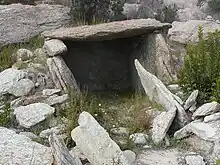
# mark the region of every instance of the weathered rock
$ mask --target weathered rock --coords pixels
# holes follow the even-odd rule
[[[205,19],[207,15],[201,11],[198,7],[193,7],[195,8],[189,8],[179,9],[177,12],[177,20],[181,22],[185,22],[189,20],[203,20]]]
[[[42,102],[47,104],[51,106],[58,104],[60,104],[65,103],[68,99],[68,94],[65,94],[61,96],[53,95],[47,98],[43,101]]]
[[[35,85],[34,84],[31,80],[27,79],[22,79],[20,80],[13,85],[8,91],[8,93],[13,95],[17,97],[28,95],[32,89],[33,89]]]
[[[127,165],[129,164],[119,147],[109,136],[109,135],[104,128],[100,126],[98,122],[88,113],[86,112],[82,112],[79,117],[78,124],[79,122],[79,126],[74,129],[71,133],[72,138],[80,148],[80,149],[87,158],[91,164],[102,165],[113,165],[115,161],[116,162],[120,163],[123,165]]]
[[[31,141],[31,139],[23,135],[19,135],[17,134],[13,131],[3,127],[0,127],[0,164],[4,165],[9,164],[17,164],[28,165],[32,164],[37,165],[48,165],[53,163],[53,159],[50,148],[42,145],[38,143]]]
[[[211,115],[207,116],[204,118],[204,122],[207,122],[205,123],[213,121],[220,120],[220,112],[216,113],[215,113]]]
[[[176,93],[180,91],[181,89],[181,87],[177,84],[171,84],[166,87],[173,93]]]
[[[124,158],[125,157],[126,157],[129,163],[133,165],[135,161],[136,157],[136,155],[133,151],[129,150],[127,150],[123,151]]]
[[[164,5],[166,5],[167,6],[175,4],[177,5],[177,8],[181,9],[188,8],[186,7],[191,8],[192,8],[196,6],[197,6],[198,2],[198,0],[193,0],[189,1],[185,0],[165,0],[163,1]]]
[[[187,165],[205,165],[205,162],[203,161],[203,157],[199,155],[198,155],[190,154],[192,155],[187,155],[185,158]]]
[[[129,129],[128,128],[120,127],[118,128],[112,128],[110,131],[110,133],[115,135],[122,136],[129,136]]]
[[[190,148],[190,150],[197,151],[204,153],[206,155],[210,155],[212,152],[214,146],[213,142],[207,141],[202,139],[195,135],[190,135],[190,136],[184,139],[184,143],[185,141]]]
[[[214,165],[218,159],[219,161],[220,157],[220,142],[218,139],[215,143],[212,154],[210,157],[211,158],[210,162],[213,162]]]
[[[134,20],[129,20],[113,22],[95,25],[89,26],[84,26],[65,28],[61,28],[57,30],[50,32],[50,31],[42,33],[45,37],[54,38],[63,40],[80,41],[80,40],[87,41],[110,40],[118,38],[130,37],[137,36],[142,34],[146,34],[155,30],[166,29],[170,28],[171,26],[170,24],[166,23],[162,23],[153,19],[132,19]]]
[[[172,149],[168,150],[147,150],[142,153],[138,154],[135,162],[139,165],[177,165],[181,162],[180,161],[179,159],[182,153],[176,149]]]
[[[25,72],[15,69],[11,68],[7,69],[0,73],[0,95],[7,93],[8,90],[14,86],[18,81],[26,76]]]
[[[54,94],[60,93],[62,91],[59,89],[44,89],[42,92],[43,95],[46,96],[50,96]]]
[[[47,59],[47,64],[49,68],[50,73],[53,81],[56,87],[56,88],[60,89],[67,90],[67,87],[71,87],[74,90],[75,94],[79,94],[80,92],[79,88],[78,87],[75,79],[72,73],[62,58],[63,57],[55,57]]]
[[[177,110],[177,116],[179,123],[179,125],[183,126],[188,123],[188,117],[184,109],[176,100],[173,96],[173,95],[158,78],[150,73],[144,69],[142,65],[137,61],[139,60],[135,60],[135,65],[142,84],[147,95],[149,96],[150,100],[154,100],[155,101],[159,104],[163,106],[167,111],[174,111],[175,107]]]
[[[19,49],[16,53],[17,61],[26,61],[33,57],[34,55],[30,50],[24,49]]]
[[[123,13],[126,17],[128,19],[132,19],[137,18],[138,12],[139,7],[140,9],[141,4],[133,4],[125,3],[123,7]]]
[[[17,108],[14,109],[14,114],[20,125],[26,128],[29,128],[39,123],[44,120],[55,112],[55,109],[52,107],[44,103],[36,103],[25,106],[21,106]]]
[[[206,36],[208,32],[214,32],[215,30],[220,28],[220,24],[215,23],[217,22],[202,20],[190,20],[186,22],[178,22],[176,21],[172,23],[172,27],[173,28],[169,29],[168,36],[170,40],[175,42],[183,44],[187,44],[188,42],[192,42],[194,43],[198,41],[198,29],[200,25],[201,27],[202,25],[203,29],[204,36]]]
[[[152,135],[152,139],[155,144],[161,143],[164,138],[165,138],[166,134],[170,127],[176,115],[176,109],[174,106],[173,110],[170,110],[166,112],[162,112],[159,116],[156,117],[153,122]]]
[[[185,103],[184,108],[186,110],[187,110],[191,107],[196,105],[197,104],[196,100],[198,96],[199,91],[198,90],[194,90],[188,98]]]
[[[37,35],[46,30],[54,29],[62,27],[64,25],[68,24],[70,20],[70,14],[69,16],[70,8],[58,5],[46,5],[42,4],[42,5],[33,6],[17,4],[12,4],[10,5],[1,5],[0,8],[0,18],[1,22],[0,31],[1,36],[0,37],[0,44],[16,43],[24,41]]]
[[[156,34],[155,36],[156,50],[156,54],[155,56],[156,62],[155,62],[157,70],[157,77],[165,83],[168,83],[177,78],[172,74],[171,57],[170,50],[169,52],[168,46],[162,34]]]
[[[53,154],[55,159],[55,162],[59,165],[71,164],[74,165],[82,165],[82,163],[78,157],[74,155],[74,156],[70,154],[63,140],[54,134],[51,134],[49,138],[50,145],[52,149]]]
[[[213,114],[217,112],[220,112],[220,104],[214,101],[213,102],[207,103],[198,108],[193,114],[192,117],[194,119],[197,117],[202,117]]]
[[[202,139],[209,141],[215,141],[220,138],[220,121],[215,121],[207,123],[200,122],[196,121],[192,122],[181,129],[179,131],[175,132],[174,137],[178,139],[181,139],[186,137],[193,133],[194,134]]]
[[[69,151],[71,155],[76,156],[80,158],[81,161],[82,159],[82,162],[86,161],[87,159],[85,156],[80,150],[79,146],[76,146]]]
[[[60,40],[56,39],[52,39],[52,40],[45,41],[43,48],[45,49],[49,56],[56,56],[65,54],[67,52],[67,48],[65,44]]]
[[[41,138],[47,138],[52,134],[60,135],[64,133],[65,133],[66,127],[65,125],[61,124],[58,125],[58,126],[47,129],[42,131],[39,135]]]
[[[149,139],[148,135],[143,133],[133,133],[135,134],[131,134],[129,138],[133,141],[134,144],[139,145],[143,145],[147,144],[147,140]]]

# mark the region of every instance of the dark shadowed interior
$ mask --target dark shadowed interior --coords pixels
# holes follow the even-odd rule
[[[81,89],[85,89],[89,91],[96,92],[107,92],[111,91],[124,92],[128,92],[133,91],[132,76],[134,67],[130,67],[135,64],[133,63],[134,57],[133,53],[134,49],[138,47],[138,44],[140,40],[140,37],[134,37],[132,38],[126,38],[110,40],[106,41],[88,42],[83,41],[83,42],[64,41],[68,48],[68,53],[64,57],[65,62],[71,70],[77,82]]]

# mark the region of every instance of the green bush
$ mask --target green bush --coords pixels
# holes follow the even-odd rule
[[[177,19],[177,13],[178,9],[176,5],[177,4],[171,4],[173,5],[165,6],[157,12],[158,14],[156,18],[156,19],[161,21],[162,22],[166,22],[171,23]]]
[[[10,106],[9,102],[8,104],[7,102],[2,109],[1,108],[2,112],[0,112],[0,126],[6,127],[10,126],[12,121],[11,120],[11,115],[12,117],[11,111],[12,113]]]
[[[215,32],[209,33],[208,33],[207,37],[203,37],[203,31],[202,27],[199,27],[199,40],[197,44],[188,44],[187,49],[187,53],[184,60],[184,65],[180,72],[179,79],[179,83],[186,93],[188,93],[194,90],[198,89],[200,92],[200,94],[202,102],[206,102],[212,100],[213,98],[219,101],[220,97],[220,66],[219,68],[220,60],[220,31],[216,30]]]
[[[123,8],[123,4],[121,0],[72,0],[71,14],[73,23],[83,22],[85,24],[96,24],[102,22],[108,22],[114,20],[119,20],[123,18],[123,13],[122,15]]]
[[[212,9],[213,10],[217,12],[220,12],[220,1],[218,0],[212,0],[208,2],[208,4]]]

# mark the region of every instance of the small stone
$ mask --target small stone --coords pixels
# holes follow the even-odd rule
[[[44,130],[38,135],[42,138],[49,138],[49,136],[53,133],[57,135],[62,135],[60,134],[65,133],[65,130],[66,126],[64,125],[60,125],[62,124],[59,125],[55,127],[53,127],[49,129]]]
[[[45,49],[49,56],[56,56],[64,54],[67,52],[67,48],[65,44],[60,40],[56,39],[53,39],[46,41],[44,44],[43,48]]]
[[[42,92],[42,94],[46,96],[50,96],[54,94],[60,93],[62,91],[59,89],[44,89]]]
[[[17,108],[14,109],[14,114],[16,117],[16,118],[20,125],[26,128],[29,128],[39,123],[44,120],[55,112],[55,108],[52,107],[44,103],[36,103],[25,106],[21,106]]]
[[[187,110],[191,107],[196,105],[197,104],[196,100],[198,96],[199,91],[198,90],[194,90],[188,98],[185,103],[184,108],[186,110]],[[195,109],[190,109],[193,110]],[[193,112],[192,110],[191,112]]]
[[[177,84],[170,84],[172,85],[168,85],[167,87],[172,93],[176,93],[180,91],[181,89],[181,87]]]
[[[80,158],[80,160],[84,161],[88,159],[85,157],[85,156],[80,150],[79,146],[76,146],[70,150],[70,154],[74,156],[72,157],[78,156],[76,157]]]
[[[211,115],[205,117],[204,120],[205,123],[213,121],[220,120],[220,112],[216,113],[215,113]]]
[[[137,133],[130,135],[129,139],[130,138],[133,142],[134,144],[139,145],[143,145],[147,144],[147,142],[148,138],[149,138],[147,134],[141,133]]]
[[[197,117],[201,117],[213,114],[217,112],[220,112],[220,104],[214,101],[210,103],[207,103],[198,108],[193,114],[192,117],[192,119],[195,119]]]
[[[17,61],[25,61],[29,60],[34,56],[32,52],[30,50],[24,49],[19,49],[16,53]]]
[[[210,21],[214,21],[213,17],[209,15],[205,18],[205,20]]]
[[[22,79],[20,80],[11,87],[8,91],[8,93],[13,95],[17,97],[28,95],[32,89],[33,89],[35,85],[34,84],[31,80],[27,79]]]
[[[58,104],[60,104],[65,103],[68,99],[68,94],[65,94],[61,96],[55,95],[53,95],[44,100],[43,102],[51,106]]]
[[[199,155],[189,155],[185,157],[185,158],[187,165],[205,165],[205,162],[203,161],[203,157]]]
[[[119,128],[112,128],[110,131],[112,134],[122,136],[129,136],[129,130],[127,128],[121,127],[117,127]]]
[[[136,158],[136,154],[132,151],[130,150],[127,150],[123,151],[124,158],[125,156],[130,164],[134,164]]]

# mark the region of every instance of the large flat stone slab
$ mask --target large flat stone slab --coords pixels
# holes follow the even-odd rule
[[[53,31],[49,31],[42,34],[46,37],[59,39],[63,40],[82,41],[91,41],[110,40],[118,38],[123,38],[136,36],[144,34],[149,33],[155,30],[167,29],[171,27],[171,25],[167,23],[162,23],[153,19],[135,19],[133,20],[129,20],[121,21],[106,23],[95,25],[74,27],[64,28],[64,27]]]
[[[36,142],[34,142],[29,138],[23,135],[19,135],[17,134],[13,131],[3,127],[0,127],[0,164],[3,165],[31,165],[29,164],[36,165],[49,165],[53,163],[53,159],[52,154],[50,148],[42,145]]]

